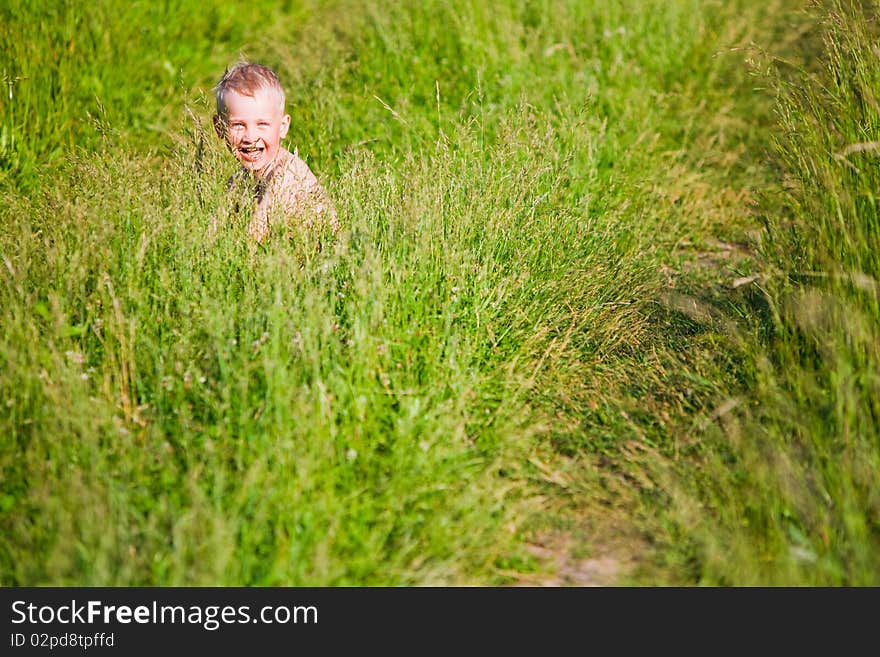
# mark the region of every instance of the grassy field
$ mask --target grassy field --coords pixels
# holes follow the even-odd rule
[[[0,5],[0,579],[2,585],[879,585],[880,569],[880,81],[877,1],[801,3],[788,0],[513,0],[502,2],[277,2],[259,10],[243,2],[11,2]],[[289,138],[334,197],[345,230],[317,254],[303,236],[278,234],[261,248],[247,243],[244,225],[207,233],[235,163],[210,130],[213,84],[239,56],[271,65],[286,86],[292,123]]]

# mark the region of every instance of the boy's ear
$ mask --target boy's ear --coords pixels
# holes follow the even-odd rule
[[[217,136],[221,139],[225,139],[227,130],[226,129],[226,122],[220,115],[216,114],[213,117],[213,123]]]
[[[291,116],[289,114],[285,114],[281,119],[280,132],[280,138],[285,138],[288,132],[291,120]]]

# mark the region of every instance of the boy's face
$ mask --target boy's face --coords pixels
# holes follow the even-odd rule
[[[220,115],[215,115],[214,123],[218,136],[225,139],[230,149],[243,166],[261,176],[269,172],[279,152],[281,140],[286,136],[290,123],[290,116],[283,113],[279,106],[278,97],[272,91],[261,89],[253,96],[241,95],[231,91],[225,97],[225,111]]]

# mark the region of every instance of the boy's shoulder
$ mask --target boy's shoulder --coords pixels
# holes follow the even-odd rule
[[[313,178],[316,182],[317,180],[313,172],[304,160],[299,156],[298,149],[294,148],[293,152],[284,149],[278,154],[282,160],[280,166],[281,182],[287,182],[288,184],[295,181],[302,182],[311,182]]]
[[[266,204],[279,203],[285,215],[302,217],[304,225],[311,226],[316,218],[327,221],[334,232],[338,230],[339,226],[334,205],[327,192],[307,164],[299,155],[297,148],[291,152],[285,149],[280,155],[281,160],[272,178],[266,200]]]

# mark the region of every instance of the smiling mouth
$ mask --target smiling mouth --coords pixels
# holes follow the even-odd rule
[[[252,162],[256,162],[262,155],[265,149],[263,146],[250,146],[246,147],[242,147],[238,148],[238,152],[245,161]]]

